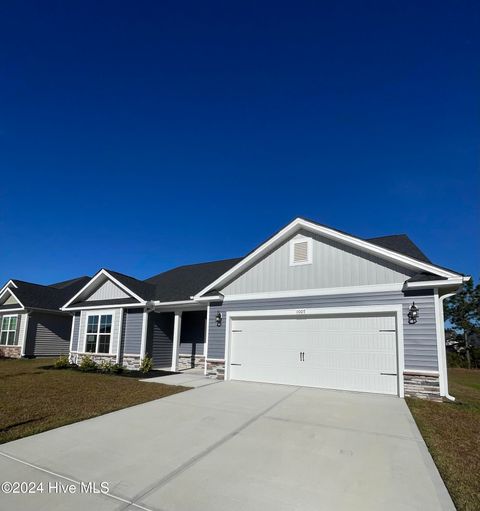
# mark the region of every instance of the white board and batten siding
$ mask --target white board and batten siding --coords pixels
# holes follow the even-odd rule
[[[226,296],[270,292],[349,287],[356,286],[403,283],[407,279],[412,276],[415,272],[369,254],[323,237],[300,231],[292,240],[311,239],[311,264],[291,265],[291,243],[287,241],[258,262],[220,290]]]
[[[398,391],[397,344],[396,318],[394,314],[377,314],[340,316],[282,317],[250,317],[232,319],[231,327],[228,375],[230,379],[367,392],[397,395]]]
[[[114,283],[109,280],[107,280],[102,284],[91,294],[85,298],[85,301],[97,301],[117,299],[123,299],[130,298],[130,296]]]

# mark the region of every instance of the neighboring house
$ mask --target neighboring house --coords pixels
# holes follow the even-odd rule
[[[71,314],[58,310],[72,294],[75,293],[89,281],[89,276],[75,279],[46,286],[17,280],[10,280],[0,291],[0,356],[16,358],[23,356],[27,357],[46,356],[56,356],[69,353],[69,345],[72,319]]]
[[[152,356],[155,367],[177,370],[193,367],[203,368],[206,374],[220,378],[390,394],[429,397],[448,396],[443,313],[443,299],[455,292],[468,277],[432,263],[405,234],[365,240],[302,218],[297,218],[243,258],[179,267],[143,281],[108,270],[101,270],[61,308],[74,314],[71,343],[71,358],[78,361],[87,353],[99,360],[107,358],[130,367],[136,367],[147,353]],[[417,307],[417,318],[411,316]]]

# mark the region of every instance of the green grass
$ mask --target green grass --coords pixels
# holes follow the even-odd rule
[[[407,402],[425,441],[456,506],[459,511],[475,511],[480,510],[480,370],[471,370],[452,367],[449,371],[449,393],[457,398],[455,402],[436,403],[419,399],[407,398]]]
[[[141,382],[131,377],[80,372],[69,369],[56,370],[51,368],[54,361],[50,359],[18,360],[0,359],[0,443],[6,442],[75,422],[187,390],[183,387]]]

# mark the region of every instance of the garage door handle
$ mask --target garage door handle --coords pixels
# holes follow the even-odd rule
[[[382,372],[379,374],[384,375],[397,376],[397,373],[388,373]]]
[[[300,352],[299,355],[300,357],[300,361],[302,361],[300,362],[305,361],[305,352]]]
[[[229,365],[234,366],[240,366],[243,364],[236,363],[232,363]]]

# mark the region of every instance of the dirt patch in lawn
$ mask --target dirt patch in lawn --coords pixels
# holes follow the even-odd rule
[[[159,384],[147,384],[130,377],[92,373],[84,373],[68,369],[55,371],[47,366],[52,366],[53,360],[49,359],[20,360],[0,359],[0,443],[6,442],[54,428],[138,404],[168,396],[188,389],[184,387]]]
[[[410,398],[406,398],[408,405],[456,506],[459,511],[480,511],[480,370],[473,370],[454,368],[449,370],[449,393],[457,398],[455,402],[439,403]]]

